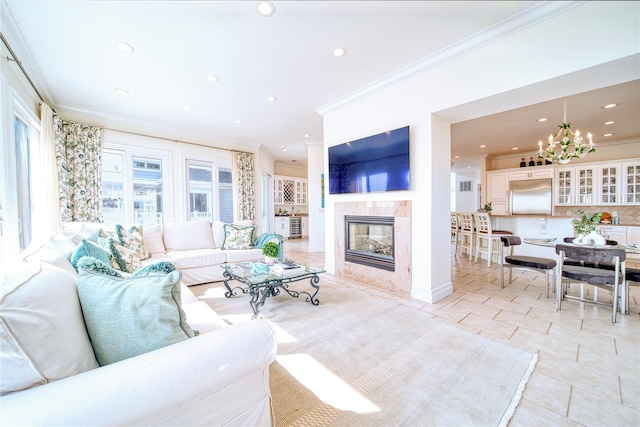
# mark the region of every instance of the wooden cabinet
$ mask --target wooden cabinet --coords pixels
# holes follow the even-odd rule
[[[307,205],[307,179],[299,178],[284,176],[274,176],[274,204],[287,205]]]
[[[503,215],[509,213],[508,205],[509,201],[509,177],[507,172],[487,172],[487,202],[492,204],[492,213],[498,215]]]
[[[508,176],[510,181],[518,181],[523,180],[538,179],[553,178],[553,168],[549,167],[532,167],[530,168],[522,168],[528,170],[525,170],[510,172]]]

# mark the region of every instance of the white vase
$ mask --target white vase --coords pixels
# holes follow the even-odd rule
[[[572,243],[577,244],[581,244],[584,237],[584,235],[579,233],[577,237],[573,239]]]
[[[594,230],[582,238],[582,244],[604,245],[606,244],[606,239],[601,235],[597,233],[598,232]]]
[[[276,260],[276,258],[265,256],[265,263],[270,264],[275,262]]]

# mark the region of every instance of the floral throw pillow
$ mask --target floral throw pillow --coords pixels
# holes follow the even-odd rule
[[[225,237],[222,249],[232,250],[245,249],[251,248],[252,236],[255,226],[240,226],[229,224],[225,224],[224,227],[225,233]]]
[[[119,244],[136,252],[142,261],[151,257],[144,242],[142,226],[137,227],[135,226],[130,227],[128,231],[124,229],[121,225],[116,225],[115,228],[116,237]]]
[[[142,267],[141,260],[138,254],[132,250],[119,244],[114,238],[101,239],[99,241],[101,246],[109,253],[112,267],[124,272],[132,273]]]

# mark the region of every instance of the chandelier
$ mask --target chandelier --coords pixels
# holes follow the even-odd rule
[[[562,124],[558,125],[560,129],[558,132],[549,136],[547,148],[543,150],[543,143],[541,139],[538,144],[539,148],[538,153],[540,159],[544,159],[562,164],[568,164],[571,160],[585,157],[589,153],[595,152],[595,145],[593,142],[591,133],[586,134],[589,141],[588,144],[581,135],[579,129],[573,132],[571,128],[571,123],[567,121],[567,108],[565,99],[564,106],[564,119]]]

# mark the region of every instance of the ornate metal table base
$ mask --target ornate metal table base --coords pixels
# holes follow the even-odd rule
[[[254,314],[253,318],[258,317],[260,307],[263,306],[267,298],[278,296],[282,290],[289,294],[291,297],[298,298],[302,295],[306,295],[306,301],[314,305],[319,305],[319,300],[315,297],[319,291],[319,282],[320,278],[314,272],[300,277],[274,279],[257,284],[248,284],[244,283],[247,287],[238,286],[232,288],[229,284],[229,280],[237,280],[242,282],[238,277],[225,270],[223,274],[225,278],[223,282],[227,290],[225,297],[230,298],[238,295],[238,291],[251,296],[250,304]],[[309,278],[310,285],[314,290],[313,294],[305,291],[297,291],[289,288],[291,283],[301,281]]]

